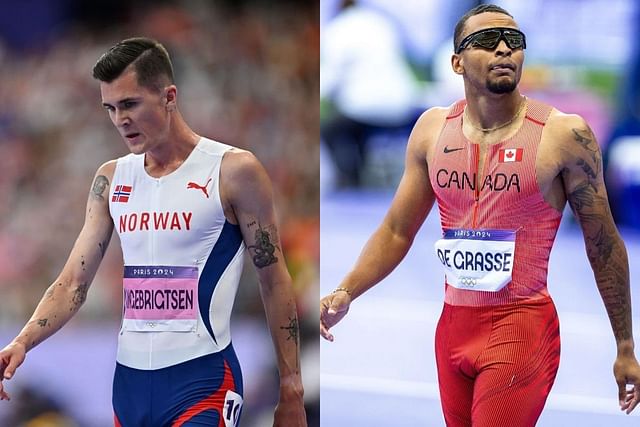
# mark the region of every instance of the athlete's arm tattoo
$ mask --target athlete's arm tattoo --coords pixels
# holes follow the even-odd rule
[[[47,325],[48,321],[47,317],[42,319],[39,319],[37,322],[40,327],[45,327]]]
[[[585,150],[590,154],[590,156],[594,163],[598,163],[600,158],[599,149],[592,132],[589,128],[585,129],[577,129],[573,128],[572,131],[574,135],[575,142],[581,146]]]
[[[104,175],[100,175],[95,178],[91,192],[92,197],[97,200],[105,200],[103,195],[104,191],[109,184],[108,179]]]
[[[290,316],[288,317],[289,323],[284,326],[280,326],[280,329],[284,330],[287,334],[286,341],[292,341],[296,348],[296,352],[298,351],[299,341],[299,327],[297,315],[294,312],[293,317]],[[300,372],[299,371],[299,354],[296,358],[296,373]]]
[[[279,328],[288,332],[287,340],[293,340],[297,346],[298,342],[299,332],[298,320],[296,315],[292,316],[294,317],[289,317],[289,322],[286,326],[282,326]]]
[[[597,194],[598,190],[595,181],[597,177],[598,172],[593,169],[586,161],[582,159],[578,159],[577,164],[584,172],[586,174],[588,182],[592,187]],[[598,165],[596,162],[596,167]]]
[[[88,282],[84,282],[79,284],[77,288],[75,289],[72,297],[72,301],[71,301],[73,305],[70,309],[70,311],[76,310],[85,302],[87,295],[89,285]]]
[[[279,261],[275,254],[276,250],[279,249],[274,243],[278,241],[276,227],[273,225],[263,227],[258,223],[255,232],[255,244],[248,246],[254,265],[258,268],[262,268],[275,263]],[[246,225],[249,227],[256,224],[253,222]]]
[[[586,208],[593,207],[593,196],[592,198],[593,190],[591,186],[590,186],[588,182],[581,182],[568,196],[569,201],[572,208],[576,214],[583,211]]]
[[[617,341],[630,339],[632,335],[628,259],[623,243],[612,220],[609,204],[604,191],[598,191],[598,186],[603,186],[602,161],[599,149],[591,131],[587,129],[572,129],[575,142],[583,149],[577,151],[578,157],[575,164],[577,173],[584,173],[584,177],[580,178],[568,195],[568,200],[583,229],[588,258],[592,266],[598,287],[609,317]],[[565,169],[562,174],[568,174],[569,170]]]

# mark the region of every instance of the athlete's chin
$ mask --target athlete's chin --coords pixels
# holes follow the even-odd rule
[[[517,87],[517,82],[515,79],[505,76],[497,79],[488,80],[486,86],[489,91],[495,94],[505,94],[512,93]]]
[[[144,154],[146,151],[147,150],[143,148],[145,147],[139,146],[133,146],[135,147],[128,146],[130,153],[135,154]]]
[[[147,144],[146,144],[141,141],[133,141],[125,140],[127,147],[132,154],[142,154],[146,152],[147,150]]]

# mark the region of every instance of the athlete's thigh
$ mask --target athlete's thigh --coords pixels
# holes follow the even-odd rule
[[[462,374],[447,368],[441,368],[439,363],[438,370],[438,378],[441,404],[446,424],[449,427],[471,427],[472,414],[471,410],[472,406],[474,383],[472,379],[467,378]]]
[[[166,410],[159,410],[155,412],[158,425],[165,422],[172,427],[212,425],[218,427],[237,427],[239,420],[243,401],[242,396],[241,371],[234,354],[228,350],[218,353],[204,356],[176,366],[165,374],[164,378],[159,378],[155,388],[157,396],[161,394],[160,389],[165,391],[165,396],[160,400],[165,402]]]
[[[463,374],[451,356],[451,337],[456,335],[455,327],[452,323],[451,307],[446,304],[437,326],[435,346],[439,388],[442,408],[446,423],[448,427],[471,427],[471,411],[474,383],[472,379]]]
[[[112,396],[112,402],[114,414],[114,425],[117,427],[140,426],[148,425],[151,421],[150,406],[151,408],[151,400],[149,390],[151,384],[149,371],[133,369],[117,363],[114,374]]]
[[[472,410],[473,427],[490,427],[501,426],[524,427],[534,426],[541,413],[554,380],[557,369],[557,364],[550,364],[544,368],[540,369],[535,372],[522,373],[518,376],[512,374],[509,376],[499,372],[502,368],[497,368],[497,372],[487,372],[480,374],[476,381],[476,393],[478,397],[474,399]]]
[[[501,313],[496,314],[493,336],[482,355],[478,360],[479,373],[475,381],[472,415],[473,427],[489,427],[507,425],[515,427],[534,426],[543,408],[556,376],[559,363],[560,341],[557,315],[551,302],[519,308],[512,317]]]

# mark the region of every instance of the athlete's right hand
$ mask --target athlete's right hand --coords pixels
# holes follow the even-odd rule
[[[329,332],[329,329],[339,322],[348,312],[351,301],[350,295],[345,291],[339,290],[322,298],[320,302],[320,334],[327,340],[333,342],[335,337]]]
[[[0,351],[0,400],[10,400],[9,394],[5,392],[4,387],[3,380],[8,380],[12,378],[16,370],[23,362],[25,358],[26,352],[25,346],[23,344],[14,341]]]

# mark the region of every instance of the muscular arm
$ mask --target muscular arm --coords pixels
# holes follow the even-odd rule
[[[60,274],[47,290],[31,317],[22,330],[7,347],[0,352],[0,368],[6,378],[12,377],[14,369],[24,360],[24,354],[60,329],[78,310],[85,300],[89,286],[97,270],[109,242],[113,227],[108,208],[109,178],[113,172],[113,165],[105,164],[97,172],[87,201],[85,222],[67,261]],[[0,394],[4,398],[9,398],[4,392],[0,383]]]
[[[286,267],[278,232],[271,185],[268,175],[257,159],[250,152],[230,152],[225,155],[222,166],[223,197],[228,199],[232,212],[240,227],[250,258],[256,269],[260,285],[260,291],[277,358],[280,380],[280,400],[275,416],[275,426],[306,426],[303,405],[303,389],[301,377],[299,357],[299,332],[297,311],[291,278]]]
[[[446,109],[433,109],[424,113],[415,125],[409,138],[405,162],[405,170],[391,205],[382,223],[369,239],[352,269],[333,293],[322,298],[320,302],[320,334],[329,341],[333,341],[335,337],[328,331],[347,314],[351,301],[362,294],[385,278],[401,261],[408,251],[419,228],[430,211],[435,200],[435,196],[429,180],[427,163],[429,149],[440,133]]]
[[[563,182],[568,201],[582,229],[587,254],[594,273],[597,285],[608,314],[619,351],[628,348],[633,349],[630,290],[629,283],[629,269],[626,249],[613,220],[610,210],[603,176],[601,152],[592,132],[583,120],[574,116],[567,120],[570,132],[566,146],[571,155],[565,164],[562,173]]]
[[[611,323],[617,346],[617,355],[614,365],[614,374],[618,387],[619,406],[629,414],[640,402],[640,366],[635,357],[632,330],[632,321],[628,258],[625,247],[612,218],[604,185],[601,152],[593,134],[585,122],[579,116],[568,116],[563,119],[563,136],[559,141],[564,149],[564,164],[562,170],[562,177],[565,193],[582,229],[588,258],[592,267],[597,285]],[[627,384],[631,384],[632,388],[627,390]]]
[[[427,145],[440,131],[441,123],[435,115],[427,112],[419,119],[409,138],[405,162],[405,170],[391,205],[382,223],[366,243],[352,270],[343,280],[340,287],[349,289],[354,299],[386,277],[401,261],[407,253],[419,228],[432,208],[435,198],[429,179],[427,164]]]

